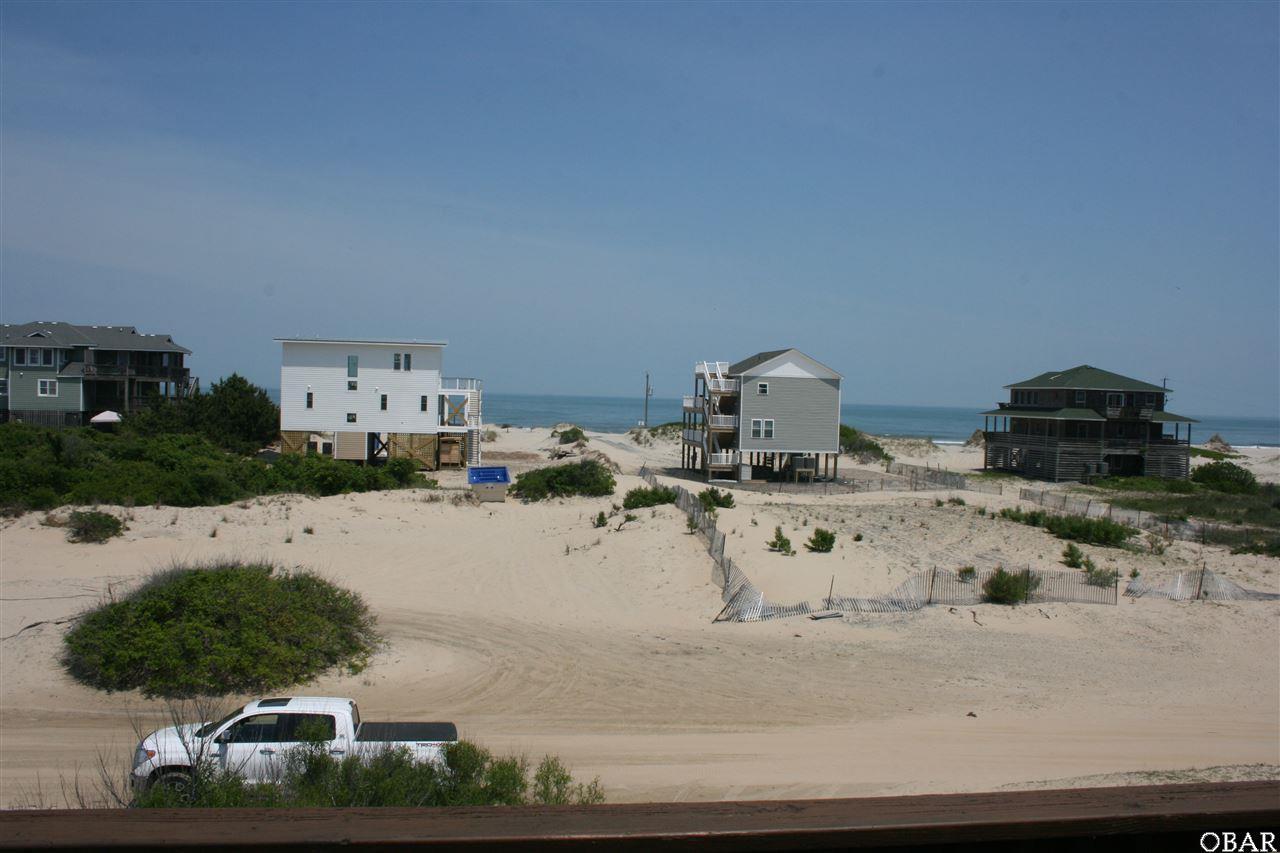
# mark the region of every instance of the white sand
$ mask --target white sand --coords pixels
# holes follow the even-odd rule
[[[137,695],[105,695],[73,684],[56,665],[64,625],[47,624],[13,635],[33,621],[63,619],[171,561],[237,554],[312,568],[361,592],[378,616],[391,646],[360,676],[326,676],[296,693],[354,696],[368,719],[453,719],[464,734],[500,751],[560,754],[581,777],[599,775],[611,801],[821,796],[985,789],[1096,775],[1117,782],[1141,782],[1149,772],[1228,765],[1224,778],[1276,772],[1242,765],[1280,765],[1280,608],[1274,602],[1198,603],[1123,600],[1119,606],[931,608],[916,614],[815,622],[802,618],[755,624],[711,624],[721,604],[707,556],[674,507],[644,510],[620,532],[592,529],[589,520],[641,482],[633,473],[645,458],[671,465],[679,456],[672,442],[639,449],[627,437],[593,435],[589,447],[612,456],[623,468],[615,498],[476,506],[421,502],[425,491],[326,498],[275,497],[222,508],[134,509],[126,536],[104,545],[73,545],[33,513],[0,529],[0,801],[13,804],[38,782],[48,793],[60,777],[90,776],[99,749],[125,760],[134,743],[129,714],[159,707]],[[1009,499],[965,492],[968,507],[933,507],[948,492],[820,497],[737,492],[740,508],[722,512],[731,553],[772,599],[818,600],[834,573],[844,594],[881,593],[920,568],[1000,560],[1052,568],[1063,544],[1038,530],[977,517],[976,505],[1001,506]],[[546,431],[511,430],[486,447],[487,461],[521,469],[544,461],[551,443]],[[1206,549],[1209,566],[1250,587],[1277,590],[1276,561]],[[1198,565],[1199,548],[1178,543],[1162,557],[1097,549],[1101,558],[1148,573]],[[800,541],[819,520],[841,533],[837,552],[808,555]],[[762,549],[775,524],[787,527],[800,554],[788,559]],[[463,475],[441,474],[445,487],[460,488]]]

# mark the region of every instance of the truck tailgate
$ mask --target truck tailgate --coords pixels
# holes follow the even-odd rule
[[[457,729],[453,723],[445,722],[362,722],[356,737],[357,742],[451,742],[457,740]]]

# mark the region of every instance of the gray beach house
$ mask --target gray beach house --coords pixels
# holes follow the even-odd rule
[[[793,348],[758,353],[735,363],[703,361],[694,366],[694,394],[683,398],[682,468],[700,472],[709,479],[738,480],[835,478],[838,470],[841,374]]]
[[[184,362],[190,352],[165,334],[141,334],[133,326],[79,325],[62,322],[32,322],[0,325],[0,421],[12,420],[54,427],[82,425],[104,410],[125,413],[143,408],[158,399],[183,397],[193,391],[193,381]]]

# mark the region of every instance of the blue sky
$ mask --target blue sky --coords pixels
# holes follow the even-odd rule
[[[491,391],[637,395],[649,369],[662,396],[686,392],[693,361],[795,345],[844,373],[846,402],[989,406],[1011,381],[1085,362],[1175,387],[1171,408],[1192,413],[1275,415],[1280,407],[1280,257],[1277,4],[404,4],[22,4],[0,4],[0,311],[5,322],[45,319],[131,324],[170,334],[197,353],[192,365],[205,382],[233,370],[278,385],[278,335],[447,339],[446,372],[483,377]]]

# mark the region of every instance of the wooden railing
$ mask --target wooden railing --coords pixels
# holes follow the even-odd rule
[[[726,429],[736,429],[738,425],[739,420],[737,415],[709,415],[708,420],[709,425],[713,428]]]
[[[303,850],[321,851],[384,848],[506,851],[553,850],[900,850],[924,848],[969,851],[1122,849],[1131,850],[1222,850],[1224,832],[1233,832],[1234,849],[1263,849],[1265,831],[1273,848],[1280,817],[1280,795],[1275,781],[1263,781],[837,799],[516,807],[313,809],[139,809],[0,811],[0,850],[98,849]],[[1240,847],[1244,833],[1251,833],[1251,847]]]
[[[84,376],[90,378],[149,378],[173,381],[184,381],[189,375],[189,368],[145,365],[140,366],[84,363],[82,367]]]

